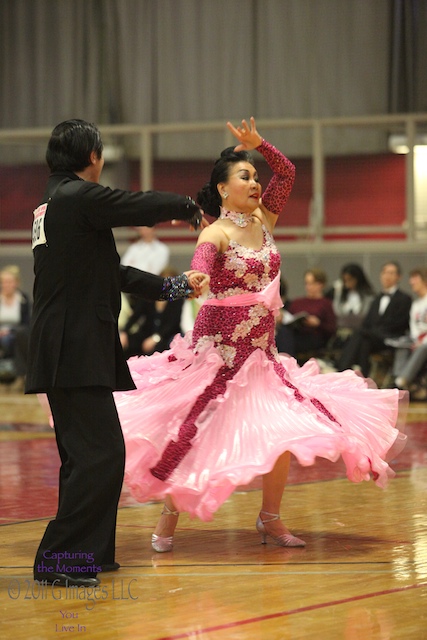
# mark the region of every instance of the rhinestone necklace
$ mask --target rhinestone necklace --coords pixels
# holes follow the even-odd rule
[[[243,228],[247,226],[252,220],[252,213],[248,213],[236,212],[228,210],[223,207],[220,207],[220,219],[228,219],[239,227]]]

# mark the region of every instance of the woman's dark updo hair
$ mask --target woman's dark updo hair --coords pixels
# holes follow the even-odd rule
[[[221,198],[219,194],[217,184],[227,182],[229,174],[230,166],[236,163],[244,161],[249,163],[255,166],[251,154],[246,151],[241,151],[235,152],[233,147],[228,147],[221,152],[221,155],[215,163],[211,176],[210,181],[206,183],[198,193],[196,198],[197,202],[204,212],[218,219],[220,214]]]

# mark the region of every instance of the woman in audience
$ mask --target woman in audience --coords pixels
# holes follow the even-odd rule
[[[284,323],[276,335],[276,343],[279,351],[295,357],[300,354],[320,355],[320,351],[326,346],[331,337],[336,333],[336,320],[331,301],[323,295],[326,282],[326,274],[321,268],[310,268],[304,274],[305,297],[296,298],[290,302],[289,309],[290,315],[284,314]],[[295,317],[302,318],[295,323]]]
[[[367,313],[375,294],[374,290],[363,270],[358,264],[352,263],[348,263],[342,267],[340,277],[326,294],[327,297],[332,299],[333,308],[337,319],[337,330],[336,337],[331,346],[336,349],[341,349],[352,333],[354,329],[358,329]]]
[[[2,268],[0,272],[0,356],[10,364],[10,380],[16,378],[14,386],[18,390],[22,390],[26,373],[30,311],[30,305],[29,298],[20,289],[20,268],[12,264]]]

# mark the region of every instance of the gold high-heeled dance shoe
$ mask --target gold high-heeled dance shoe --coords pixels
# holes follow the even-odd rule
[[[284,533],[278,536],[274,536],[266,531],[265,524],[276,520],[280,520],[280,514],[273,514],[265,511],[261,511],[256,522],[256,528],[262,537],[262,544],[266,544],[266,539],[268,535],[275,541],[277,545],[285,547],[302,547],[306,546],[306,542],[290,533]],[[261,513],[271,517],[270,519],[264,520],[261,519]]]
[[[151,543],[152,543],[152,547],[156,552],[161,553],[172,551],[173,547],[173,536],[165,537],[159,536],[153,532]],[[168,515],[178,516],[180,512],[170,510],[165,504],[161,515]]]

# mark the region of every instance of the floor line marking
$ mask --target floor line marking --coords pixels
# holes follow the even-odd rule
[[[229,629],[236,627],[274,619],[329,607],[381,596],[412,590],[427,586],[427,582],[412,585],[381,591],[354,596],[338,600],[315,604],[266,615],[256,617],[206,628],[182,633],[169,636],[163,636],[156,639],[158,640],[179,640],[185,638],[189,638],[201,635],[205,633]]]

